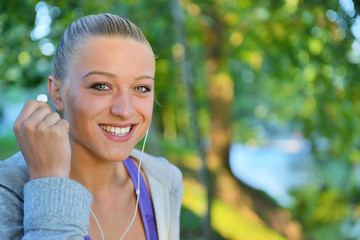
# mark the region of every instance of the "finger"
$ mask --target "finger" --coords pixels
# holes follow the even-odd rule
[[[15,124],[19,125],[19,127],[20,127],[23,121],[31,116],[38,108],[47,106],[50,110],[50,108],[46,103],[33,100],[28,100],[30,101],[27,101],[19,115],[19,116],[16,121]]]
[[[33,131],[37,129],[39,123],[43,121],[47,115],[51,114],[51,110],[49,107],[43,106],[34,111],[28,118],[23,121],[21,128],[23,130],[32,132]]]
[[[59,129],[58,130],[59,132],[68,134],[69,130],[69,123],[68,121],[64,119],[60,119],[54,126],[53,124],[53,128]]]
[[[34,100],[30,100],[28,101],[27,101],[18,117],[15,122],[13,128],[15,135],[19,134],[22,130],[23,124],[23,122],[31,116],[38,108],[47,106],[50,110],[50,108],[47,104],[43,102],[39,102]]]
[[[42,121],[38,123],[37,128],[39,130],[45,130],[53,126],[54,125],[61,119],[59,114],[55,112],[51,112],[51,113],[45,116]]]

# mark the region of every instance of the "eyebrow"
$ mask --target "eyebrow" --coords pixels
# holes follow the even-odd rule
[[[100,71],[91,71],[89,72],[82,77],[82,80],[92,75],[101,75],[106,76],[111,78],[115,78],[118,77],[114,74],[106,72]]]
[[[117,75],[116,75],[112,73],[100,71],[91,71],[89,72],[82,77],[82,81],[83,80],[88,77],[92,75],[100,75],[112,78],[117,78]],[[154,80],[154,77],[150,75],[142,75],[140,76],[135,78],[134,80],[137,80],[150,79]]]
[[[147,75],[142,75],[140,76],[135,78],[134,80],[135,80],[150,79],[155,80],[153,76]]]

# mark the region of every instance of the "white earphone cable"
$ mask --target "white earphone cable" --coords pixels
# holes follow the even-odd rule
[[[102,239],[105,240],[103,232],[101,227],[100,226],[100,225],[97,218],[96,217],[91,208],[90,211],[96,222],[100,230],[101,236],[102,234]]]
[[[140,193],[140,172],[142,160],[144,150],[149,130],[147,130],[144,141],[142,148],[139,164],[138,168],[137,179],[137,185],[136,194],[137,198],[135,212],[132,220],[130,224],[124,233],[120,240],[122,240],[126,234],[130,229],[133,224],[136,217],[139,203]]]
[[[148,135],[149,129],[148,129],[145,136],[143,144],[139,162],[137,177],[137,182],[136,197],[137,197],[135,210],[134,215],[130,224],[128,227],[125,231],[120,240],[122,240],[126,234],[130,229],[134,222],[137,214],[139,204],[140,192],[140,172],[142,161],[142,159],[146,142]],[[99,222],[96,217],[92,210],[90,208],[90,211],[96,222],[100,230],[102,237],[103,240],[105,240],[102,229]]]

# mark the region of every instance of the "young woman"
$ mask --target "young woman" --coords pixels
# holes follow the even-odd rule
[[[53,112],[45,102],[31,100],[26,103],[14,125],[14,131],[21,151],[0,164],[0,239],[99,239],[179,239],[179,219],[182,194],[182,177],[180,171],[166,160],[148,155],[133,148],[148,133],[151,123],[154,95],[155,67],[155,57],[150,45],[138,27],[123,17],[110,14],[89,15],[72,23],[64,33],[56,50],[52,74],[48,79],[49,96],[57,112]]]

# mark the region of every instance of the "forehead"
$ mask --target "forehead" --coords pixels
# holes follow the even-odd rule
[[[78,60],[85,56],[90,54],[99,56],[104,57],[115,55],[121,55],[119,56],[125,55],[131,52],[137,55],[141,55],[148,58],[154,58],[154,55],[152,51],[151,47],[144,43],[139,42],[130,38],[116,37],[108,37],[96,36],[94,37],[90,37],[83,42],[79,47],[78,45],[78,50],[75,55],[75,59]]]
[[[90,71],[103,71],[113,73],[117,75],[138,75],[146,74],[155,75],[155,58],[150,46],[131,39],[127,39],[119,37],[91,37],[84,42],[78,49],[78,51],[75,56],[69,70],[69,75],[80,75]]]

